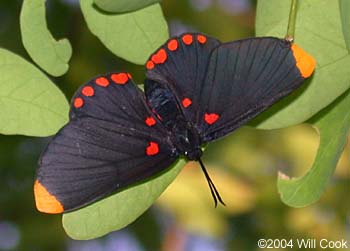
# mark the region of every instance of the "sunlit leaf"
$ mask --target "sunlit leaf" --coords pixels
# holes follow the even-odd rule
[[[279,102],[257,118],[256,122],[260,122],[259,128],[268,129],[284,127],[291,125],[297,124],[306,120],[328,105],[343,93],[350,87],[350,57],[345,44],[343,34],[338,1],[308,0],[299,1],[295,31],[295,42],[313,56],[317,62],[316,70],[312,78],[300,89],[293,94]],[[256,30],[257,36],[275,36],[283,38],[286,34],[290,5],[290,1],[270,0],[259,0],[257,8]]]
[[[144,64],[150,54],[156,50],[168,37],[168,30],[166,22],[164,19],[160,5],[156,4],[150,6],[134,12],[122,14],[109,14],[99,11],[93,4],[93,0],[80,0],[80,4],[84,17],[91,32],[98,37],[105,46],[116,55],[129,61],[138,64]]]
[[[136,185],[121,192],[115,194],[79,210],[64,214],[63,219],[63,225],[65,230],[70,237],[74,239],[85,240],[99,237],[111,232],[122,228],[131,223],[147,210],[167,187],[176,177],[185,163],[185,160],[180,160],[170,169],[163,173],[159,176],[146,182]]]
[[[28,53],[37,64],[48,73],[54,76],[59,76],[65,74],[69,67],[68,62],[70,60],[72,53],[72,49],[68,40],[64,39],[57,41],[54,39],[47,27],[45,16],[45,4],[46,0],[24,0],[23,3],[20,18],[20,24],[23,44]]]
[[[349,54],[350,52],[350,1],[346,0],[339,0],[340,13],[342,24],[342,29],[344,37]]]
[[[123,12],[129,12],[141,9],[148,6],[162,1],[160,0],[110,0],[94,0],[94,3],[100,8],[105,11],[110,12],[120,13]]]
[[[278,184],[278,189],[281,194],[282,201],[288,205],[295,207],[302,207],[315,202],[319,199],[324,191],[327,184],[335,169],[346,142],[347,134],[349,132],[350,124],[350,90],[342,96],[342,97],[329,107],[328,107],[318,115],[314,125],[317,128],[320,135],[320,143],[316,157],[312,167],[304,176],[290,179],[282,174],[279,175]]]
[[[38,69],[20,57],[7,50],[0,49],[0,134],[19,134],[35,136],[47,136],[53,134],[67,122],[68,118],[68,103],[65,97],[57,87]]]

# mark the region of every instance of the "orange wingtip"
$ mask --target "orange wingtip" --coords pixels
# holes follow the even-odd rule
[[[37,180],[36,179],[34,186],[34,192],[36,205],[37,209],[41,212],[52,214],[56,214],[64,212],[64,208],[61,203],[57,200],[55,196],[51,195],[43,185]]]
[[[300,72],[302,76],[302,77],[307,78],[312,75],[316,65],[316,61],[315,60],[312,56],[307,53],[301,48],[295,44],[294,43],[291,47],[294,57],[296,61],[296,65]]]

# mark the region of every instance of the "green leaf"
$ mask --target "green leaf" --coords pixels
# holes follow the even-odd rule
[[[328,182],[334,171],[340,156],[344,148],[350,127],[350,91],[349,91],[333,104],[325,109],[313,124],[317,128],[320,135],[320,143],[314,164],[310,170],[302,177],[289,179],[284,175],[280,173],[278,180],[278,189],[281,195],[282,201],[288,205],[295,207],[301,207],[306,206],[315,202],[320,198]]]
[[[342,24],[342,29],[348,52],[350,53],[350,1],[348,0],[339,0],[340,13]]]
[[[45,16],[45,0],[24,0],[23,3],[20,18],[20,25],[23,44],[28,53],[34,61],[36,63],[44,70],[48,73],[54,76],[60,76],[67,72],[69,67],[68,62],[70,60],[72,53],[72,49],[68,40],[64,39],[57,41],[54,39],[47,27]]]
[[[94,3],[100,8],[105,11],[110,12],[118,13],[125,12],[129,12],[141,9],[150,5],[161,2],[161,0],[111,0],[94,0]]]
[[[64,214],[63,217],[63,225],[66,232],[72,239],[84,240],[96,238],[104,235],[110,232],[118,230],[126,226],[135,220],[149,208],[160,195],[176,177],[185,163],[185,161],[181,159],[159,176],[150,180],[139,184],[115,194],[79,210]]]
[[[308,119],[332,102],[350,87],[350,76],[349,72],[350,64],[350,57],[345,44],[343,36],[338,1],[308,0],[298,1],[299,5],[296,19],[295,38],[295,42],[314,57],[317,62],[316,70],[312,78],[300,89],[281,101],[277,103],[260,116],[254,121],[260,123],[258,127],[264,129],[280,128],[300,123]],[[286,33],[290,6],[290,1],[270,0],[259,0],[257,8],[256,29],[257,36],[269,36],[284,37]]]
[[[80,0],[80,5],[87,24],[91,32],[99,38],[104,45],[116,55],[129,61],[138,64],[144,64],[147,59],[168,37],[168,30],[166,22],[164,19],[161,8],[159,4],[155,4],[132,13],[118,14],[108,14],[98,11],[93,5],[93,0]]]
[[[0,133],[5,134],[20,134],[34,136],[47,136],[53,134],[67,122],[68,118],[68,111],[69,107],[66,98],[56,86],[38,69],[17,55],[9,51],[0,48]]]

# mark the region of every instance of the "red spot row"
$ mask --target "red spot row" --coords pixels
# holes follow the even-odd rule
[[[159,153],[159,147],[157,143],[155,142],[151,142],[153,141],[149,142],[149,144],[146,149],[146,154],[149,156],[155,155]]]
[[[110,76],[113,82],[119,85],[123,85],[127,83],[132,77],[129,73],[115,73]],[[81,92],[84,96],[89,97],[90,97],[94,96],[95,92],[95,91],[92,86],[88,85],[87,85],[82,88]],[[110,82],[106,77],[100,77],[95,80],[95,84],[102,87],[106,87],[109,86]],[[73,104],[75,108],[81,108],[84,104],[84,100],[80,97],[78,97],[74,99]]]
[[[162,48],[152,55],[150,60],[147,61],[146,66],[147,70],[152,70],[155,66],[155,64],[162,64],[166,61],[168,57],[166,51]],[[167,48],[171,51],[175,51],[177,50],[179,46],[178,41],[177,39],[170,39],[167,44]],[[192,34],[186,34],[181,37],[182,42],[186,45],[190,45],[193,43],[193,39],[194,39]],[[207,40],[207,38],[203,35],[200,35],[200,34],[196,36],[197,41],[201,44],[205,44]]]

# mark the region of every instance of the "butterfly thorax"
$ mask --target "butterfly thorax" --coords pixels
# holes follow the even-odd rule
[[[200,137],[195,127],[189,122],[187,122],[183,120],[178,120],[178,123],[174,124],[174,125],[171,131],[172,131],[172,141],[175,146],[179,152],[181,154],[185,155],[188,160],[197,160],[201,157],[202,153],[202,151],[200,147],[201,142]]]
[[[165,85],[152,80],[146,79],[145,90],[148,103],[153,113],[159,118],[161,122],[171,135],[171,140],[179,154],[185,155],[188,160],[197,160],[201,157],[202,153],[200,146],[201,140],[198,132],[191,122],[186,121],[185,117],[181,111],[180,106],[173,92]]]

